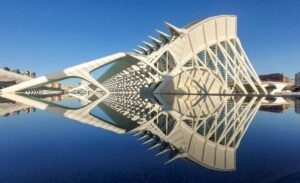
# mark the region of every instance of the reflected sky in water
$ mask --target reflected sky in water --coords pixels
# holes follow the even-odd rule
[[[297,112],[298,99],[233,96],[204,96],[196,95],[184,96],[167,95],[151,96],[127,95],[110,95],[74,96],[32,97],[9,94],[0,98],[1,117],[0,122],[0,182],[151,182],[155,181],[166,182],[277,182],[299,180],[300,162],[299,152],[300,148],[300,116]]]

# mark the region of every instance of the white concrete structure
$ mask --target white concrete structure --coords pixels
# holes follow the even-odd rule
[[[277,82],[268,81],[270,82],[262,82],[263,87],[267,89],[265,90],[268,90],[268,93],[273,95],[275,94],[279,94],[283,92],[292,92],[289,90],[284,90],[288,87],[290,87],[294,84],[291,83]]]
[[[237,35],[237,20],[236,16],[217,16],[194,22],[182,28],[178,28],[173,25],[166,23],[171,35],[158,31],[159,40],[151,36],[148,36],[153,43],[143,42],[145,46],[139,46],[139,50],[135,50],[135,53],[120,53],[65,69],[63,71],[48,75],[11,87],[3,89],[2,93],[22,91],[32,87],[43,85],[47,83],[71,77],[78,77],[83,79],[98,87],[105,92],[140,92],[141,88],[150,87],[155,90],[154,93],[178,93],[201,94],[239,93],[246,94],[252,93],[257,94],[266,93],[265,89],[262,85],[245,52]],[[106,64],[114,62],[114,65],[103,75],[99,79],[91,77],[90,73]]]
[[[106,92],[109,92],[106,88],[102,86],[99,82],[90,75],[90,71],[91,72],[111,62],[126,56],[127,55],[122,53],[118,53],[113,55],[96,60],[95,60],[85,63],[72,67],[65,69],[62,71],[46,75],[46,76],[39,77],[30,81],[21,83],[1,90],[2,92],[3,93],[16,92],[28,89],[34,87],[42,86],[47,84],[53,82],[61,80],[68,78],[76,77],[79,78],[84,79],[92,84],[93,84],[101,89]]]

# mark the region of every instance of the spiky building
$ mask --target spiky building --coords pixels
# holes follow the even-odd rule
[[[51,74],[3,90],[2,92],[12,92],[24,90],[51,82],[71,77],[78,77],[87,81],[105,92],[123,92],[136,93],[144,89],[150,88],[155,93],[217,94],[227,94],[238,93],[247,94],[251,93],[256,94],[267,93],[251,64],[245,52],[237,35],[237,16],[223,15],[200,20],[192,23],[179,29],[170,23],[166,23],[171,35],[158,31],[157,32],[160,39],[148,36],[152,43],[143,41],[144,46],[140,46],[134,53],[119,53],[106,57],[81,64],[56,73]],[[114,64],[100,77],[94,79],[90,73],[110,63]]]

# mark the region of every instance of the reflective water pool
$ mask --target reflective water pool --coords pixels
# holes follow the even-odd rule
[[[84,98],[77,96],[32,97],[8,94],[0,98],[0,177],[0,182],[141,182],[290,182],[299,182],[300,160],[300,131],[299,98],[276,98],[233,96],[189,95],[159,95],[148,97],[127,94],[95,95]]]

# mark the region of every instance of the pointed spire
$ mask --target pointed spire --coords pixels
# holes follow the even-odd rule
[[[143,135],[145,136],[141,136],[138,140],[139,141],[144,139],[148,137],[148,135]]]
[[[147,55],[148,54],[148,50],[142,46],[138,45],[140,46],[138,46],[143,53]]]
[[[182,158],[182,155],[179,153],[175,155],[170,158],[168,158],[170,159],[163,164],[166,165],[179,158]]]
[[[165,44],[169,43],[170,39],[170,36],[167,34],[159,30],[156,30],[156,31],[158,34],[163,44]]]
[[[169,144],[168,144],[164,142],[164,144],[163,142],[159,151],[155,156],[158,156],[168,151],[170,151],[170,147]]]
[[[143,42],[146,46],[150,52],[151,54],[154,50],[154,46],[151,44],[145,41],[143,41]]]
[[[174,149],[172,150],[171,150],[170,154],[168,159],[169,159],[168,161],[164,163],[165,165],[168,164],[173,161],[179,158],[181,158],[186,157],[186,153],[182,152],[181,153],[178,149]]]
[[[148,150],[154,149],[155,148],[159,146],[160,144],[161,146],[161,142],[155,142],[157,143],[153,143]]]
[[[148,36],[150,39],[154,44],[156,49],[159,49],[161,46],[161,41],[160,41],[157,39],[151,36]]]
[[[138,132],[133,135],[134,137],[139,135],[143,133],[144,132],[140,131]]]
[[[171,150],[167,148],[165,149],[164,149],[160,151],[156,154],[154,155],[157,156],[158,156],[168,151],[169,151]]]
[[[148,140],[141,144],[146,144],[154,140],[153,138],[149,138]]]
[[[165,22],[166,25],[170,32],[171,32],[172,36],[176,37],[183,33],[184,32],[183,29],[178,28],[175,26],[167,22]]]
[[[134,52],[138,54],[142,54],[142,52],[136,49],[133,49]]]

